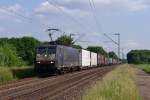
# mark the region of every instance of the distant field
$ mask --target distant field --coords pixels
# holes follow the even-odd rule
[[[134,68],[133,68],[128,65],[122,65],[116,69],[108,74],[102,79],[104,80],[101,80],[92,86],[92,88],[88,90],[86,94],[83,96],[83,100],[141,100],[140,95],[139,97],[139,92],[136,86],[135,81],[135,73]]]
[[[16,67],[10,67],[12,68],[6,67],[0,67],[0,84],[3,84],[1,83],[14,80],[23,79],[24,78],[36,76],[36,73],[34,72],[32,67],[20,67],[22,68]]]
[[[150,73],[150,64],[139,64],[137,65],[133,65],[133,66],[143,70],[144,71],[148,73]]]

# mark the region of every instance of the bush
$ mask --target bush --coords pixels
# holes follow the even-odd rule
[[[35,53],[35,49],[40,43],[39,41],[34,38],[30,37],[25,37],[21,38],[10,38],[12,39],[4,38],[0,38],[0,45],[3,44],[5,45],[6,44],[12,45],[10,46],[12,47],[8,46],[8,51],[9,49],[15,51],[15,56],[16,55],[18,56],[29,65],[32,65],[34,61]],[[15,50],[14,49],[15,47]]]
[[[32,67],[23,67],[19,68],[11,68],[11,70],[15,78],[16,77],[18,79],[22,79],[32,77],[38,76],[38,75],[34,70]]]
[[[13,66],[20,66],[25,65],[25,62],[19,57],[18,56],[16,52],[16,47],[15,49],[12,45],[5,43],[6,44],[1,44],[0,47],[0,66],[10,66],[8,67]]]
[[[35,77],[39,76],[33,69],[32,67],[10,67],[12,68],[6,67],[0,67],[0,84],[2,84],[12,80],[17,80],[26,78]]]

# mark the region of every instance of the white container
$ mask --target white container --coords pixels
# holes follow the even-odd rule
[[[113,63],[113,59],[111,58],[109,58],[109,64],[112,64]]]
[[[97,66],[97,53],[95,53],[91,52],[91,67],[96,66]]]
[[[81,52],[80,60],[81,62],[81,68],[88,67],[90,66],[90,51],[89,51],[82,49]]]

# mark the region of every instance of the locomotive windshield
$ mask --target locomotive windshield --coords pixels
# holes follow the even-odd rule
[[[56,48],[54,47],[40,47],[38,48],[37,49],[37,54],[55,54],[56,52]]]
[[[38,48],[37,49],[37,54],[42,54],[46,53],[46,48],[44,47],[40,47]]]
[[[50,61],[55,59],[56,53],[56,47],[54,46],[50,47],[38,47],[36,51],[36,60],[43,60]]]

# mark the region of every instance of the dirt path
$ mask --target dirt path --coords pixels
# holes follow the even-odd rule
[[[137,84],[139,87],[142,98],[142,100],[150,100],[150,74],[148,74],[143,71],[139,70],[137,74]]]

